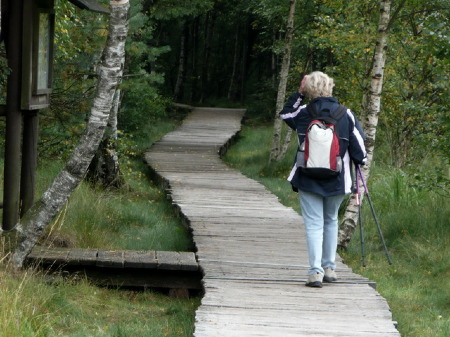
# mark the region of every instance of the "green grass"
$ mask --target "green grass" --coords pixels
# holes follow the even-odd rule
[[[361,249],[358,229],[354,234],[347,251],[340,252],[346,263],[356,272],[377,282],[377,289],[387,300],[393,313],[393,319],[399,323],[398,329],[403,337],[447,337],[450,332],[450,265],[449,261],[450,215],[450,202],[442,194],[414,188],[409,184],[410,178],[406,173],[374,161],[369,183],[369,190],[380,225],[393,261],[393,265],[388,264],[367,200],[363,205],[363,218],[365,237],[366,267],[361,267]],[[250,178],[260,181],[279,198],[282,203],[300,212],[296,193],[292,192],[285,179],[289,174],[295,150],[291,147],[287,157],[280,163],[269,165],[268,160],[272,134],[272,127],[248,125],[243,128],[239,141],[229,150],[224,159],[233,167],[239,169]]]
[[[187,229],[162,190],[151,182],[148,175],[149,170],[143,161],[143,153],[151,144],[174,127],[174,122],[169,119],[149,124],[141,133],[139,137],[124,136],[120,144],[120,152],[126,155],[121,157],[121,172],[126,184],[122,188],[106,190],[102,188],[93,186],[86,182],[82,182],[70,197],[69,201],[57,218],[50,225],[47,232],[49,236],[44,244],[65,245],[70,247],[89,248],[148,250],[160,250],[193,251],[193,245]],[[64,164],[60,161],[44,161],[40,163],[37,175],[37,195],[41,195]]]
[[[124,336],[172,337],[191,336],[194,317],[193,313],[199,304],[198,298],[186,299],[173,299],[162,294],[149,291],[137,291],[99,288],[92,285],[87,280],[65,281],[59,283],[47,284],[45,276],[35,271],[28,271],[18,274],[13,274],[3,267],[0,271],[0,298],[3,302],[9,304],[0,306],[0,325],[2,329],[1,336],[29,337],[74,336],[84,337],[109,336],[113,337]]]
[[[137,176],[133,179],[134,187],[127,186],[119,190],[106,190],[93,187],[86,183],[82,183],[71,196],[70,200],[58,217],[50,226],[48,240],[63,243],[71,247],[115,249],[192,251],[193,247],[187,228],[183,225],[179,216],[163,192],[152,184],[145,175]],[[145,166],[139,162],[131,162],[128,166],[133,165],[132,173],[138,173],[137,169],[146,170]],[[127,169],[126,164],[121,167]]]
[[[343,253],[344,258],[357,272],[377,281],[379,291],[388,300],[395,319],[399,322],[399,329],[403,336],[421,337],[426,336],[448,336],[450,329],[450,267],[449,263],[450,211],[448,199],[436,193],[416,189],[409,186],[407,177],[402,171],[385,168],[376,168],[372,177],[370,191],[383,233],[393,260],[393,265],[388,265],[368,204],[363,206],[363,222],[365,226],[365,245],[368,255],[366,268],[361,266],[359,235],[355,235],[347,252]]]
[[[199,304],[199,298],[175,299],[158,292],[133,290],[99,288],[83,278],[62,279],[48,284],[46,275],[36,270],[10,271],[6,257],[7,237],[0,237],[0,301],[9,305],[0,305],[0,318],[1,336],[16,337],[50,337],[54,336],[81,337],[123,337],[127,336],[160,337],[166,336],[177,337],[192,336],[194,313]],[[126,155],[121,157],[121,169],[127,185],[117,190],[104,190],[84,182],[77,188],[60,214],[49,226],[46,233],[45,243],[60,246],[93,248],[191,251],[193,249],[190,235],[164,193],[149,180],[147,168],[142,159],[143,152],[150,144],[175,127],[179,122],[168,118],[148,124],[138,137],[123,136],[120,150]],[[36,181],[36,196],[41,195],[65,163],[56,160],[40,161]],[[0,181],[3,182],[2,173],[0,169]]]

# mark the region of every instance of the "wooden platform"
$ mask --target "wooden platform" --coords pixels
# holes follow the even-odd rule
[[[151,168],[161,179],[174,203],[184,215],[192,231],[198,260],[204,275],[202,280],[205,292],[201,305],[196,312],[195,337],[230,337],[263,336],[267,337],[310,336],[399,336],[386,301],[375,291],[373,282],[353,273],[344,263],[339,262],[337,271],[340,282],[326,285],[322,289],[304,287],[308,267],[305,237],[301,217],[293,210],[284,206],[260,184],[229,168],[220,159],[219,154],[224,152],[228,143],[239,130],[244,110],[196,108],[176,131],[169,133],[146,153],[145,158]],[[291,193],[287,184],[285,193]]]
[[[69,248],[49,248],[36,246],[27,258],[27,263],[38,264],[48,270],[54,270],[63,275],[67,274],[72,276],[78,273],[89,278],[93,282],[102,286],[158,288],[171,289],[201,290],[201,275],[199,271],[199,265],[193,252],[152,251],[116,250]]]

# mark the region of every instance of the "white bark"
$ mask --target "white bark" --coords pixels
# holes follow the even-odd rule
[[[111,187],[115,187],[117,188],[121,186],[123,182],[120,173],[119,158],[117,150],[117,141],[118,137],[117,120],[118,113],[121,103],[121,90],[117,89],[115,92],[113,102],[106,129],[95,155],[88,168],[87,179],[94,182],[102,185],[106,188]]]
[[[128,30],[128,20],[129,0],[122,0],[118,1],[110,1],[111,10],[108,37],[103,54],[99,72],[99,79],[97,85],[97,89],[86,130],[78,145],[72,154],[65,167],[58,175],[39,201],[26,213],[19,227],[20,236],[18,245],[11,258],[11,263],[14,268],[21,268],[25,259],[43,233],[46,227],[59,212],[66,202],[73,191],[83,178],[103,136],[109,117],[113,102],[114,93],[122,75],[125,52],[124,48]]]
[[[381,104],[381,98],[384,74],[384,70],[388,43],[388,28],[390,20],[391,0],[380,2],[380,15],[378,29],[378,35],[371,74],[371,79],[370,90],[367,99],[365,108],[366,114],[366,119],[364,124],[365,132],[367,137],[366,142],[366,148],[368,153],[367,158],[367,163],[362,168],[362,172],[366,180],[369,176],[373,156],[378,120]],[[346,248],[357,225],[358,213],[358,209],[355,198],[352,197],[347,208],[340,226],[338,243],[341,247]],[[362,186],[360,186],[360,191],[363,191]]]
[[[122,183],[120,173],[120,169],[117,150],[118,130],[117,126],[118,122],[117,118],[121,103],[122,93],[120,89],[116,89],[113,100],[113,105],[110,114],[108,123],[109,133],[108,138],[110,145],[107,149],[107,159],[108,163],[107,178],[107,185],[120,186]]]
[[[291,137],[291,129],[288,130],[285,139],[284,145],[282,149],[281,148],[282,120],[277,116],[283,107],[285,99],[287,82],[289,71],[294,24],[294,19],[296,0],[290,0],[289,12],[285,38],[284,53],[281,66],[276,105],[276,112],[274,124],[274,131],[271,151],[269,160],[270,162],[282,159],[287,149],[287,146]]]

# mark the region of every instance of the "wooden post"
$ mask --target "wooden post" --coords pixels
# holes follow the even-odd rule
[[[22,167],[21,174],[20,197],[21,203],[20,216],[22,217],[32,205],[34,201],[35,191],[35,179],[37,163],[38,128],[38,110],[31,111],[26,111],[23,116],[24,124],[22,152]]]
[[[20,107],[21,83],[21,63],[22,59],[21,55],[22,41],[22,20],[23,0],[9,0],[9,11],[6,36],[5,42],[9,67],[11,71],[8,77],[7,91],[6,118],[5,149],[4,178],[4,194],[3,201],[4,205],[3,214],[3,222],[2,226],[3,230],[12,230],[18,221],[19,211],[20,173],[20,149],[22,129],[22,113]]]

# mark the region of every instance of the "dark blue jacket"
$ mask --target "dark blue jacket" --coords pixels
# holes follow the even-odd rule
[[[301,173],[295,163],[288,178],[292,186],[295,191],[303,191],[318,194],[325,197],[344,194],[351,193],[352,181],[350,166],[352,161],[358,164],[364,164],[366,159],[366,152],[364,144],[365,135],[359,122],[350,109],[347,109],[347,113],[337,121],[337,130],[340,141],[341,158],[343,159],[343,168],[341,172],[338,176],[324,180],[319,180],[311,178]],[[291,128],[297,132],[301,144],[304,140],[306,131],[312,119],[306,108],[302,103],[304,96],[297,92],[291,95],[279,115]],[[339,103],[337,99],[332,97],[320,97],[312,100],[309,104],[314,104],[321,116],[328,116],[339,107]]]

